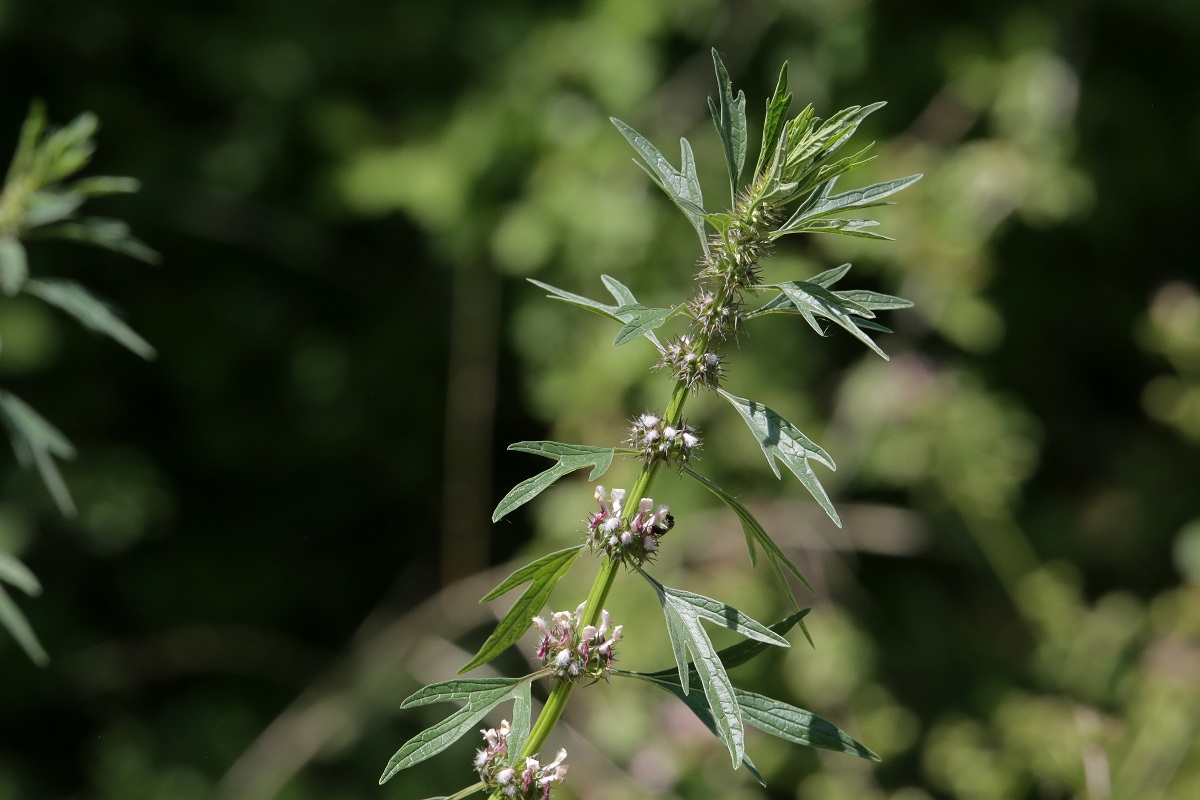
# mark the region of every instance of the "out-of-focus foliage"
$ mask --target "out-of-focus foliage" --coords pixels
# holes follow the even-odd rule
[[[880,216],[895,242],[782,240],[768,282],[853,261],[860,280],[917,302],[887,340],[888,366],[841,333],[814,348],[810,332],[769,316],[748,338],[728,390],[764,399],[839,458],[829,488],[846,524],[841,533],[789,482],[763,491],[760,452],[728,416],[698,402],[689,415],[723,451],[720,476],[814,581],[812,640],[734,678],[820,714],[880,752],[878,768],[751,736],[747,747],[776,798],[1194,797],[1199,789],[1200,519],[1191,190],[1200,174],[1197,128],[1200,10],[1194,3],[936,3],[598,0],[586,3],[149,3],[115,3],[0,3],[0,135],[14,136],[33,96],[61,113],[91,109],[106,121],[97,172],[139,176],[144,191],[121,201],[121,213],[170,265],[148,277],[52,243],[30,245],[30,261],[121,298],[126,317],[164,356],[152,369],[60,322],[38,303],[7,301],[0,317],[0,379],[81,447],[65,473],[80,509],[77,523],[56,521],[36,481],[14,467],[0,475],[0,540],[43,580],[45,594],[26,611],[57,659],[44,674],[0,643],[0,798],[351,798],[373,793],[378,763],[429,721],[392,714],[405,694],[461,665],[492,627],[472,601],[504,575],[481,576],[415,607],[437,584],[511,555],[537,526],[537,552],[576,544],[591,494],[570,478],[493,528],[487,518],[505,489],[528,474],[530,456],[499,454],[495,442],[552,438],[606,446],[627,415],[664,402],[643,378],[654,356],[639,342],[615,350],[603,321],[578,326],[578,310],[545,301],[525,276],[587,294],[609,273],[651,304],[694,269],[695,233],[631,162],[611,114],[658,143],[685,132],[704,166],[724,161],[703,109],[715,45],[749,96],[766,96],[784,59],[797,103],[831,109],[886,99],[859,135],[879,141],[864,181],[922,171],[927,177]],[[568,715],[597,747],[573,738],[569,788],[577,797],[763,797],[689,715],[625,687]],[[661,490],[696,546],[663,553],[664,582],[686,559],[690,589],[729,600],[758,619],[783,616],[765,564],[749,579],[738,521],[700,486],[665,480]],[[628,625],[622,667],[653,670],[671,662]],[[413,769],[381,791],[390,798],[435,794],[445,776]],[[643,618],[655,599],[632,592],[617,618]],[[725,175],[701,172],[706,197],[721,197]]]

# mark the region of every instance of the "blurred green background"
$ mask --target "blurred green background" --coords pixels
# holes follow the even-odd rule
[[[64,471],[81,513],[62,520],[36,476],[0,459],[0,549],[19,555],[44,582],[43,597],[18,599],[54,660],[42,671],[0,636],[0,800],[417,799],[470,784],[470,740],[380,788],[374,783],[391,752],[445,709],[398,712],[399,700],[423,683],[448,678],[485,636],[496,610],[475,603],[520,557],[576,540],[592,491],[578,475],[494,528],[489,511],[506,489],[545,465],[502,449],[520,438],[611,444],[628,415],[667,400],[645,342],[614,350],[606,321],[545,300],[526,276],[601,297],[600,273],[613,274],[649,302],[676,302],[699,254],[689,225],[634,166],[608,115],[622,117],[670,154],[679,134],[694,142],[710,204],[720,197],[724,169],[704,103],[713,88],[709,47],[719,47],[757,125],[781,61],[789,59],[796,100],[826,116],[844,105],[889,100],[858,134],[881,154],[860,181],[927,173],[879,217],[896,242],[788,241],[767,268],[768,280],[794,279],[853,260],[846,284],[901,294],[918,305],[890,315],[886,364],[841,334],[822,341],[798,321],[768,317],[753,325],[733,357],[729,389],[776,407],[834,455],[840,470],[823,475],[847,524],[837,531],[794,481],[774,482],[738,418],[704,399],[688,408],[707,438],[703,470],[740,495],[810,576],[814,642],[739,669],[733,680],[816,711],[881,753],[880,766],[751,735],[749,750],[771,785],[761,791],[684,708],[626,683],[581,692],[552,743],[572,752],[564,798],[1200,798],[1200,280],[1188,219],[1200,171],[1200,9],[1194,1],[955,2],[598,0],[585,3],[0,0],[0,160],[8,158],[31,99],[42,98],[58,124],[90,109],[103,121],[93,173],[138,176],[143,192],[94,202],[93,212],[122,218],[164,257],[160,269],[71,244],[30,244],[32,273],[76,278],[114,302],[160,353],[148,364],[30,300],[0,298],[0,381],[60,427],[81,450]],[[667,476],[655,488],[679,519],[658,569],[665,582],[726,599],[762,619],[785,613],[768,571],[750,569],[735,519],[694,486]],[[623,577],[611,608],[627,624],[624,666],[656,669],[670,660],[652,593]],[[586,560],[557,591],[554,607],[575,607],[591,579]],[[517,675],[527,654],[513,652],[496,667]],[[605,480],[629,483],[630,465]]]

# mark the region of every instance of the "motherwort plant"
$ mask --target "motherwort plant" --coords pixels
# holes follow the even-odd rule
[[[513,700],[512,721],[484,731],[475,765],[481,779],[449,800],[485,791],[493,798],[546,798],[567,773],[565,750],[543,765],[542,749],[576,688],[614,677],[645,681],[679,698],[727,746],[734,768],[743,765],[761,782],[762,778],[745,752],[744,724],[792,742],[876,759],[873,753],[828,722],[794,706],[733,686],[726,671],[773,646],[790,646],[784,637],[805,615],[788,588],[784,570],[805,578],[741,503],[691,466],[703,446],[700,433],[683,418],[686,400],[699,391],[717,392],[743,418],[778,479],[780,463],[795,475],[837,526],[841,522],[812,465],[835,469],[830,455],[768,406],[726,391],[724,344],[765,313],[799,315],[820,335],[826,335],[821,319],[839,326],[886,360],[869,332],[889,330],[875,320],[876,311],[909,307],[908,301],[870,291],[833,289],[851,268],[848,263],[805,280],[763,284],[760,267],[777,239],[785,235],[822,232],[876,238],[875,222],[847,213],[879,205],[920,178],[915,175],[835,194],[839,177],[870,161],[869,146],[849,156],[837,156],[866,116],[884,105],[854,106],[821,121],[810,106],[789,119],[785,64],[767,108],[758,160],[747,182],[743,178],[748,143],[745,94],[735,95],[720,56],[713,51],[719,99],[708,101],[728,166],[731,206],[722,212],[706,211],[691,146],[681,138],[681,166],[677,170],[649,141],[618,119],[612,121],[639,155],[638,164],[681,210],[699,236],[702,252],[691,298],[670,308],[653,308],[639,303],[629,289],[608,275],[601,278],[615,302],[609,305],[535,281],[551,297],[601,314],[620,323],[615,346],[646,337],[660,354],[656,366],[675,382],[665,409],[637,412],[621,445],[607,447],[540,441],[515,443],[508,449],[548,457],[555,465],[516,486],[500,502],[492,517],[496,522],[570,472],[590,467],[589,481],[601,478],[618,455],[642,460],[639,477],[629,489],[598,486],[578,545],[545,556],[515,572],[482,599],[488,602],[523,584],[530,584],[461,673],[483,665],[516,642],[531,625],[541,636],[536,656],[543,668],[523,677],[467,678],[428,685],[404,701],[403,708],[449,701],[464,703],[456,712],[406,742],[388,763],[380,783],[451,746],[500,703]],[[794,613],[767,627],[723,602],[659,583],[649,569],[657,552],[679,538],[669,506],[650,498],[655,476],[665,468],[675,468],[705,486],[739,517],[753,563],[760,547],[790,601]],[[603,607],[619,570],[636,571],[656,591],[664,616],[676,665],[656,672],[631,672],[613,667],[623,630]],[[592,587],[578,609],[540,616],[553,588],[581,558],[601,562]],[[733,630],[748,640],[717,652],[703,622]],[[553,687],[536,721],[532,720],[531,682],[545,677]],[[665,342],[654,332],[676,316],[686,318],[691,329]]]

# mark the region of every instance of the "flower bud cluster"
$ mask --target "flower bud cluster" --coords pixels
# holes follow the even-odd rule
[[[633,448],[641,451],[644,459],[649,463],[658,462],[685,464],[702,444],[694,429],[681,419],[676,425],[669,425],[665,419],[654,413],[643,413],[631,421],[629,443]]]
[[[510,727],[507,720],[503,720],[499,729],[481,729],[485,742],[485,747],[477,751],[474,764],[488,794],[499,792],[502,796],[516,800],[548,800],[553,783],[563,781],[568,768],[564,763],[567,754],[565,749],[560,749],[554,761],[544,766],[535,758],[525,758],[521,770],[509,765],[508,746]]]
[[[567,611],[554,612],[549,625],[540,617],[535,616],[532,623],[543,636],[535,656],[562,681],[574,681],[588,678],[594,681],[606,677],[615,659],[614,646],[622,639],[623,625],[613,627],[610,613],[602,609],[600,627],[588,625],[577,631],[586,607],[586,603],[580,605],[574,613]]]
[[[652,556],[659,549],[659,541],[675,524],[668,505],[659,504],[656,508],[651,498],[642,498],[637,512],[628,520],[623,519],[625,490],[613,488],[606,501],[603,486],[598,486],[595,495],[601,509],[588,519],[588,543],[593,552],[604,552],[610,559],[637,566]]]
[[[675,381],[683,381],[688,389],[693,392],[702,387],[713,389],[718,387],[724,371],[721,357],[698,346],[697,340],[690,335],[685,334],[668,342],[655,368],[660,369],[668,369]]]

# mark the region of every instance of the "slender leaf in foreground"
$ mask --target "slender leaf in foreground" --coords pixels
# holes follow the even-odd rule
[[[487,662],[518,641],[531,624],[532,618],[542,609],[557,582],[567,573],[582,548],[583,544],[549,554],[514,572],[479,602],[488,602],[525,583],[531,584],[505,615],[474,657],[459,671],[459,675]]]
[[[75,455],[75,449],[67,439],[52,425],[16,396],[0,389],[0,417],[9,431],[13,447],[19,461],[24,467],[35,466],[62,514],[70,516],[74,514],[75,507],[54,459],[72,459]]]
[[[757,402],[738,397],[723,390],[718,390],[719,394],[732,404],[752,431],[777,478],[782,477],[775,459],[782,462],[801,482],[836,524],[841,528],[841,521],[830,499],[813,470],[810,461],[815,461],[833,470],[837,469],[829,454],[809,439],[793,425],[771,409]]]
[[[439,699],[466,698],[466,704],[440,722],[421,732],[405,743],[390,759],[379,781],[382,785],[400,771],[423,761],[443,751],[472,729],[489,711],[514,693],[519,685],[530,680],[532,676],[518,678],[491,678],[488,686],[477,691],[462,694],[447,688],[448,684],[461,683],[452,681],[435,684],[433,695]],[[412,702],[412,696],[402,704],[402,708],[434,702],[422,689],[414,696],[423,695],[421,700]]]
[[[548,441],[517,442],[509,446],[509,450],[545,456],[556,460],[555,466],[522,482],[503,497],[492,514],[492,521],[497,522],[512,511],[531,500],[562,477],[570,473],[591,466],[592,470],[588,477],[589,481],[597,480],[608,470],[615,454],[615,448],[605,448]]]

